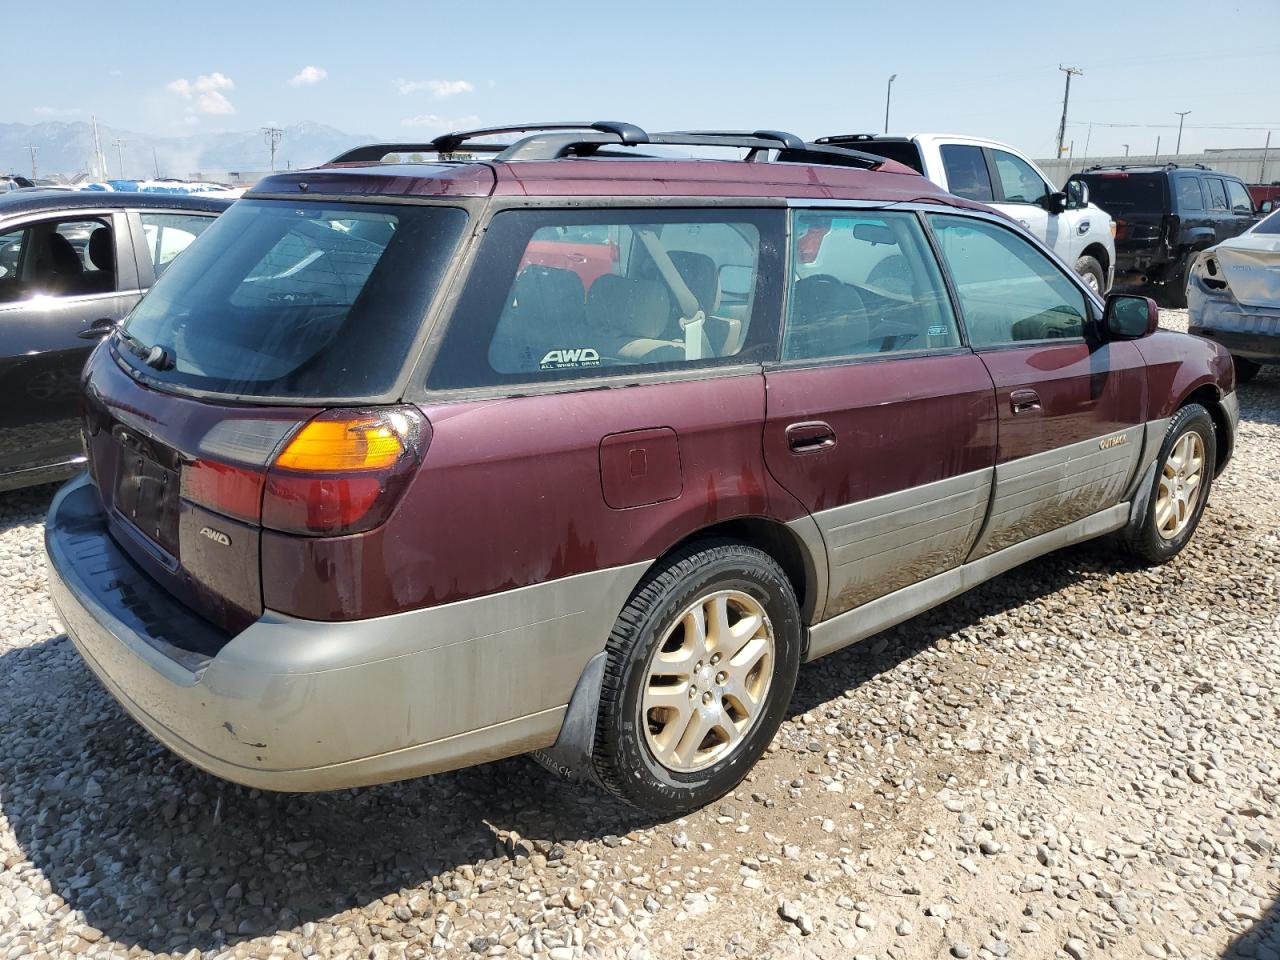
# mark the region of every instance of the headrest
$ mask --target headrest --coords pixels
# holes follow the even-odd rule
[[[114,271],[114,248],[112,230],[108,227],[102,226],[93,230],[89,237],[88,250],[89,258],[96,268],[102,271]]]
[[[709,315],[714,313],[719,305],[719,279],[718,270],[714,260],[709,255],[688,251],[670,251],[669,257],[703,311]]]
[[[671,299],[664,285],[658,281],[629,278],[608,274],[595,279],[587,297],[587,315],[592,330],[612,330],[635,338],[660,339],[668,336],[671,317]]]
[[[77,275],[83,273],[83,264],[70,241],[61,234],[54,232],[48,235],[48,248],[49,263],[53,271],[62,275]]]

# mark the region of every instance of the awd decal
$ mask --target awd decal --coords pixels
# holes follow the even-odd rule
[[[1121,435],[1105,438],[1099,441],[1099,449],[1104,450],[1128,443],[1128,436],[1122,433]]]
[[[203,536],[223,546],[231,546],[231,540],[228,535],[222,532],[206,526],[199,529],[199,535]]]
[[[553,369],[586,366],[598,366],[600,362],[599,354],[594,348],[585,348],[559,349],[548,351],[539,363],[542,369]]]

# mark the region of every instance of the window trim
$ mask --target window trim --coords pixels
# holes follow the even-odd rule
[[[682,380],[694,380],[762,372],[764,364],[777,358],[780,347],[782,313],[785,301],[790,219],[786,197],[653,197],[635,196],[571,197],[553,196],[536,198],[505,196],[492,199],[473,217],[471,232],[463,236],[451,273],[442,278],[443,289],[424,326],[424,334],[402,394],[406,401],[433,403],[565,393]],[[512,381],[464,387],[428,386],[429,374],[442,355],[443,346],[482,254],[483,243],[495,218],[508,212],[590,213],[660,211],[668,214],[684,210],[728,219],[734,209],[762,213],[777,212],[783,228],[775,236],[782,245],[779,282],[782,288],[776,309],[764,312],[758,320],[770,324],[772,337],[759,345],[769,347],[768,355],[753,360],[726,358],[719,364],[693,365],[678,363],[585,368],[582,376],[543,380]]]
[[[971,202],[992,203],[1004,202],[1002,189],[988,147],[978,144],[953,141],[939,143],[937,147],[939,160],[947,179],[946,189],[950,192],[954,192],[944,150],[950,147],[969,148],[978,150],[986,170],[992,199],[988,200],[977,198],[962,198]]]
[[[986,156],[994,190],[998,189],[999,197],[995,202],[1017,206],[1032,206],[1041,209],[1045,209],[1043,200],[1053,192],[1051,185],[1040,175],[1028,159],[1003,148],[983,147],[985,157]],[[1010,199],[1006,195],[995,157],[996,152],[1003,153],[1027,165],[1032,173],[1036,173],[1045,190],[1040,199],[1028,201]]]
[[[1055,254],[1035,238],[989,216],[974,216],[962,210],[934,210],[920,210],[927,231],[935,245],[936,254],[953,297],[953,306],[964,329],[964,340],[975,353],[1040,345],[1076,345],[1083,343],[1093,347],[1097,338],[1097,327],[1101,317],[1096,295],[1081,283],[1073,271],[1068,271]],[[968,334],[967,321],[959,296],[959,290],[935,232],[930,215],[953,216],[964,219],[983,220],[1027,243],[1047,260],[1082,295],[1085,309],[1080,336],[1065,338],[1039,338],[1032,340],[1012,340],[986,345],[974,345]]]
[[[218,212],[161,207],[132,208],[127,211],[132,240],[132,251],[137,267],[139,286],[143,289],[149,289],[158,278],[155,272],[145,233],[145,226],[142,221],[142,214],[151,214],[206,217],[212,224],[224,211]]]

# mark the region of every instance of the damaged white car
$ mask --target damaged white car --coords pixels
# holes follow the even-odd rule
[[[1221,343],[1235,359],[1237,381],[1246,382],[1254,378],[1264,364],[1280,364],[1280,211],[1275,211],[1246,232],[1201,252],[1193,265],[1187,285],[1189,332]]]

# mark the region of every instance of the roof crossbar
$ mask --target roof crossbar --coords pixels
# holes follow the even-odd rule
[[[377,162],[390,153],[429,153],[444,154],[457,152],[466,143],[468,152],[502,154],[511,144],[473,144],[469,141],[485,137],[519,133],[579,130],[611,134],[611,138],[602,142],[621,143],[628,146],[647,142],[647,134],[636,125],[618,121],[561,121],[557,122],[534,123],[478,128],[447,133],[426,142],[391,142],[367,144],[349,150],[332,159],[331,163]]]

